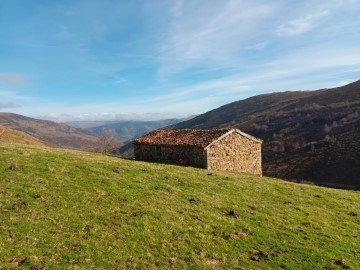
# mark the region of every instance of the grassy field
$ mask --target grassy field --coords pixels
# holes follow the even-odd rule
[[[138,162],[96,154],[41,147],[0,143],[0,269],[207,269],[360,269],[360,192],[339,190],[289,183],[269,178],[261,178],[231,173],[209,172],[205,170],[167,165]]]

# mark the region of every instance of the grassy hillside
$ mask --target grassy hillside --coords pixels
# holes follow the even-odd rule
[[[189,269],[360,269],[360,192],[330,189],[284,182],[279,180],[229,173],[211,172],[194,168],[138,162],[96,154],[57,149],[0,143],[0,269],[166,269],[170,268]]]
[[[0,125],[0,142],[14,143],[25,144],[36,145],[40,146],[44,146],[46,145],[39,140],[25,133],[13,130],[9,128]]]
[[[7,127],[27,134],[40,140],[48,145],[57,147],[74,149],[85,150],[92,150],[96,144],[97,140],[96,136],[85,130],[68,126],[64,124],[55,122],[35,119],[12,113],[0,113],[0,124]]]
[[[265,94],[238,101],[228,104],[184,122],[177,124],[173,127],[178,129],[189,128],[207,129],[232,127],[240,129],[264,140],[263,149],[264,175],[288,179],[305,180],[317,183],[360,188],[360,147],[354,147],[360,140],[360,80],[348,85],[331,89],[325,89],[314,91],[300,91]]]

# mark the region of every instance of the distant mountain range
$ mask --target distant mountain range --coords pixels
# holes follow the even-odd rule
[[[101,126],[106,125],[118,123],[123,122],[120,120],[107,121],[103,120],[105,121],[74,121],[64,122],[64,124],[77,128],[87,129]]]
[[[264,140],[263,149],[263,165],[264,175],[293,180],[305,180],[321,184],[337,186],[355,186],[360,187],[360,80],[345,86],[329,89],[325,89],[314,91],[301,91],[274,93],[255,96],[247,99],[234,102],[170,127],[174,129],[182,129],[186,128],[203,129],[223,128],[234,127]]]
[[[47,145],[56,147],[83,150],[89,150],[93,149],[97,139],[95,135],[85,130],[68,126],[64,124],[45,120],[40,120],[11,113],[0,113],[0,125],[4,126],[8,128],[22,132],[36,138]]]
[[[155,129],[161,128],[182,129],[186,128],[201,129],[226,128],[237,128],[252,135],[264,139],[263,150],[263,175],[298,181],[308,181],[320,184],[341,187],[351,187],[360,188],[360,81],[355,82],[341,87],[311,91],[299,91],[275,93],[260,95],[231,103],[190,119],[170,119],[155,121],[128,121],[114,122],[110,121],[78,122],[68,123],[72,125],[86,127],[86,130],[59,123],[31,118],[11,113],[0,113],[0,125],[28,134],[47,145],[51,146],[84,150],[91,150],[97,140],[96,134],[104,130],[110,130],[116,133],[124,144],[121,150],[123,155],[129,157],[133,155],[131,140],[136,137]]]
[[[46,120],[41,120],[10,113],[0,113],[0,124],[4,130],[7,128],[7,134],[10,134],[10,131],[18,131],[33,137],[45,144],[49,146],[89,151],[93,150],[97,142],[97,134],[101,133],[102,130],[109,130],[115,132],[121,141],[121,142],[125,144],[135,138],[152,130],[166,126],[173,125],[191,118],[177,119],[168,119],[153,121],[77,121],[65,123],[58,123]]]
[[[109,130],[115,133],[119,138],[124,145],[129,142],[135,138],[148,132],[152,130],[160,128],[171,125],[174,125],[182,121],[189,119],[190,118],[183,119],[179,119],[175,118],[173,119],[166,119],[154,121],[123,121],[112,123],[114,122],[106,123],[106,124],[93,127],[85,128],[89,131],[98,134],[103,130]],[[93,121],[92,124],[96,124]]]

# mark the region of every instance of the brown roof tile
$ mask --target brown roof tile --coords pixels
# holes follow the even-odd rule
[[[152,131],[134,140],[133,144],[159,145],[180,146],[192,146],[205,147],[217,139],[231,130],[232,129],[221,129],[205,130],[185,129],[180,130],[158,130]]]

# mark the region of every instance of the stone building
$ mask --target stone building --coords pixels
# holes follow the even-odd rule
[[[182,130],[156,130],[137,138],[133,141],[135,158],[136,160],[149,161],[156,161],[174,163],[182,165],[188,165],[213,170],[241,172],[262,176],[261,149],[262,141],[237,129],[222,129],[204,130],[184,129]]]

